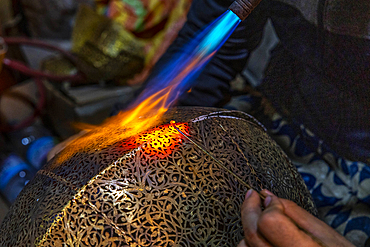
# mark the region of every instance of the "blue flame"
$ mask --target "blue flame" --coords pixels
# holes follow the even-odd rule
[[[157,99],[170,91],[169,97],[166,97],[164,105],[168,107],[173,104],[178,97],[187,90],[189,89],[194,81],[211,58],[229,37],[241,21],[239,17],[229,10],[228,10],[210,24],[202,31],[198,34],[183,48],[181,53],[176,54],[161,70],[158,75],[157,75],[148,82],[147,87],[133,104],[134,107],[150,96],[159,93]]]

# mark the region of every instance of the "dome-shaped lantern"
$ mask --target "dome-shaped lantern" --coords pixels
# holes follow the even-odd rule
[[[258,191],[268,189],[278,196],[292,200],[310,212],[316,215],[316,210],[309,192],[297,171],[277,144],[270,139],[263,127],[256,120],[242,112],[210,108],[176,108],[169,111],[163,116],[159,125],[130,137],[107,144],[108,140],[124,131],[124,127],[118,127],[95,139],[87,138],[95,132],[106,131],[103,127],[89,132],[78,140],[88,140],[82,149],[68,148],[60,153],[38,172],[34,179],[24,188],[2,223],[0,233],[0,246],[7,246],[236,246],[243,237],[240,215],[240,208],[247,190],[251,187]]]

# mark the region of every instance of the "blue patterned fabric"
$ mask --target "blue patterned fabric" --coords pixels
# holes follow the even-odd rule
[[[280,145],[290,158],[297,168],[304,180],[313,197],[319,212],[319,218],[343,235],[356,246],[364,246],[366,241],[370,236],[370,168],[369,164],[344,159],[331,150],[325,143],[303,125],[285,117],[275,110],[265,97],[252,90],[251,94],[235,97],[231,101],[225,108],[244,111],[253,115],[264,124],[272,138]]]

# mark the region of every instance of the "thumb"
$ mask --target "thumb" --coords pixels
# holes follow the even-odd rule
[[[238,247],[248,247],[246,244],[245,239],[242,239],[237,246]]]
[[[264,190],[260,193],[266,197],[264,203],[265,209],[262,214],[259,223],[259,228],[262,235],[267,239],[275,246],[320,246],[312,239],[311,234],[308,236],[306,231],[302,231],[303,229],[296,224],[290,217],[285,214],[286,209],[281,199],[274,195],[268,190]],[[268,229],[262,226],[269,226]]]
[[[284,213],[284,206],[280,199],[271,192],[267,190],[262,190],[261,193],[264,197],[265,195],[265,199],[263,203],[263,204],[265,208],[264,212],[266,212],[266,213],[270,211],[275,210],[279,211],[280,213]]]

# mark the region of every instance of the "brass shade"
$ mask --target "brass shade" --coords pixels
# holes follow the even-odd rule
[[[271,140],[261,125],[251,117],[241,112],[210,108],[193,108],[175,108],[164,115],[162,124],[145,132],[100,149],[96,148],[76,153],[59,164],[57,156],[48,163],[24,189],[19,196],[1,225],[0,238],[0,246],[211,246],[236,246],[243,236],[240,218],[240,208],[248,188],[236,178],[245,182],[258,191],[264,188],[268,189],[278,196],[292,200],[310,212],[316,215],[316,210],[309,192],[297,171],[277,144]],[[198,147],[203,148],[230,171],[228,172]],[[169,124],[172,119],[176,121],[176,128]],[[194,143],[185,138],[178,130],[187,135]]]

